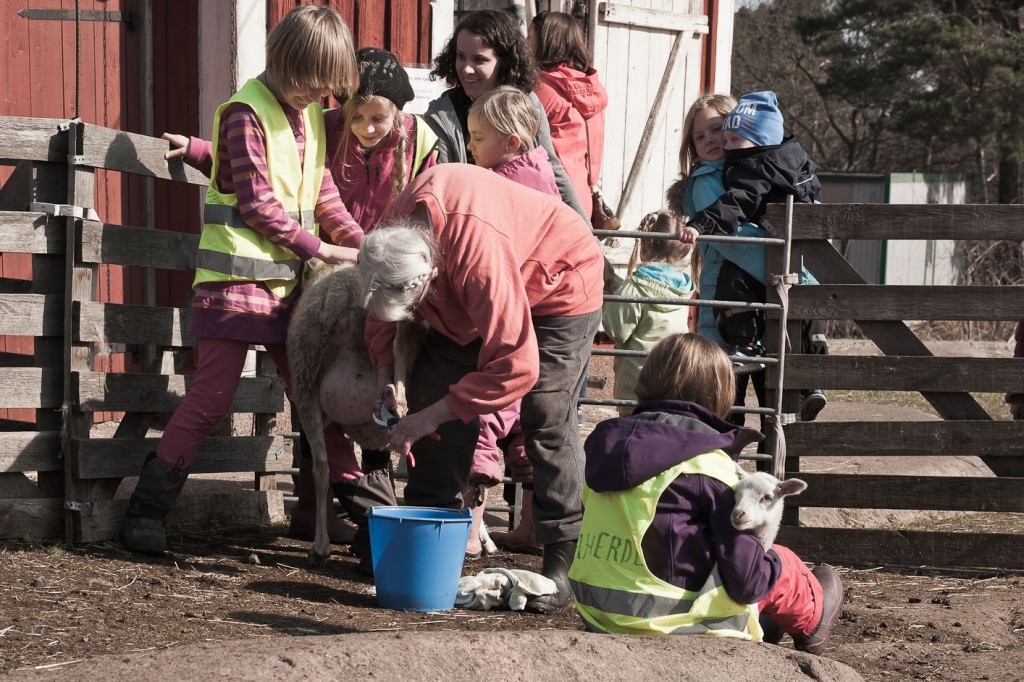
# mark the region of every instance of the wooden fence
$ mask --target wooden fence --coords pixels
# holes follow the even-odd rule
[[[1024,205],[796,205],[792,225],[792,255],[787,265],[782,247],[769,247],[768,273],[798,272],[801,262],[814,273],[821,285],[792,287],[789,292],[789,337],[799,339],[799,320],[853,320],[884,355],[877,357],[816,356],[786,355],[784,367],[783,413],[796,412],[801,388],[920,392],[944,421],[796,422],[784,427],[788,475],[798,475],[810,484],[806,493],[793,499],[779,540],[807,559],[846,565],[895,565],[951,568],[1024,569],[1024,526],[1021,533],[942,532],[797,527],[800,507],[934,510],[1024,513],[1024,422],[995,421],[969,393],[1024,391],[1024,359],[977,358],[935,357],[904,321],[953,320],[1024,320],[1024,286],[869,286],[827,240],[920,240],[1024,240]],[[886,475],[799,474],[802,459],[814,457],[934,457],[978,455],[997,477],[993,478],[910,476],[895,470]],[[785,206],[769,208],[769,218],[774,225],[786,225]],[[778,338],[778,315],[768,340]],[[768,387],[773,386],[775,368],[769,367]],[[770,291],[769,302],[780,300]]]
[[[114,538],[124,516],[128,500],[112,498],[123,477],[139,474],[145,455],[155,450],[158,439],[146,437],[150,427],[179,404],[190,378],[175,371],[196,341],[188,335],[189,310],[96,300],[98,273],[105,267],[192,271],[198,236],[137,226],[105,224],[91,211],[96,173],[127,173],[160,180],[206,185],[207,179],[192,169],[164,161],[165,141],[74,121],[0,117],[0,165],[15,167],[0,191],[0,210],[0,226],[0,253],[32,253],[32,282],[3,281],[0,291],[0,335],[33,336],[34,355],[0,355],[0,408],[35,408],[35,430],[0,431],[0,538],[62,538],[74,543]],[[254,490],[234,493],[183,496],[168,521],[171,526],[258,525],[282,509],[281,493],[275,490],[275,472],[291,465],[290,445],[281,437],[269,435],[283,404],[283,387],[265,353],[256,354],[256,376],[243,378],[231,411],[253,413],[253,436],[208,438],[196,460],[192,473],[253,472]],[[97,358],[129,349],[146,360],[142,372],[98,372]],[[125,412],[112,438],[90,437],[94,412]]]
[[[0,117],[0,165],[16,167],[0,190],[0,252],[33,254],[33,282],[0,281],[0,335],[33,336],[34,356],[0,354],[0,408],[35,408],[36,430],[0,431],[0,538],[62,538],[76,543],[113,538],[124,515],[126,500],[112,498],[122,478],[136,475],[157,441],[146,437],[152,423],[178,405],[189,379],[175,371],[173,359],[195,345],[187,333],[189,310],[97,301],[96,278],[101,266],[191,271],[197,236],[142,227],[105,224],[89,215],[96,172],[130,173],[158,180],[206,184],[201,174],[163,160],[167,142],[73,121]],[[827,239],[1024,239],[1024,206],[798,205],[795,209],[790,263],[782,247],[769,247],[769,273],[795,272],[802,261],[822,284],[793,287],[789,294],[789,335],[798,339],[800,319],[853,320],[885,355],[880,357],[785,356],[782,412],[797,412],[800,388],[920,391],[945,422],[797,422],[785,426],[788,473],[806,478],[810,489],[792,501],[779,539],[809,559],[845,565],[872,564],[967,568],[1024,569],[1024,535],[798,527],[800,507],[1024,512],[1024,422],[994,421],[969,393],[1024,389],[1024,360],[934,357],[904,322],[908,320],[1024,320],[1024,287],[927,287],[867,285]],[[169,520],[171,525],[259,524],[283,504],[273,474],[291,465],[290,447],[283,438],[268,435],[283,404],[283,386],[261,356],[256,376],[243,379],[232,410],[254,413],[254,436],[207,439],[192,472],[254,472],[255,490],[229,494],[183,496]],[[817,474],[799,473],[802,459],[811,457],[896,456],[938,457],[976,454],[998,475],[992,478]],[[149,360],[142,372],[97,372],[97,357],[132,346]],[[91,415],[101,410],[126,412],[113,438],[90,437]],[[775,225],[785,224],[785,207],[772,207],[768,215]]]

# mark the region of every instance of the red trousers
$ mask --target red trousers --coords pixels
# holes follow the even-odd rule
[[[771,548],[780,558],[782,565],[781,575],[771,591],[759,604],[760,611],[774,621],[780,629],[789,634],[806,634],[812,631],[821,620],[823,609],[823,592],[820,584],[800,558],[787,548],[776,544]]]
[[[157,457],[170,465],[185,468],[191,466],[200,445],[229,411],[239,384],[249,346],[248,342],[220,339],[200,338],[198,348],[199,363],[186,395],[167,424],[157,450]],[[330,483],[357,478],[362,475],[350,443],[338,425],[332,424],[324,429],[330,474]],[[287,386],[290,386],[290,374],[284,344],[268,344],[266,348]]]

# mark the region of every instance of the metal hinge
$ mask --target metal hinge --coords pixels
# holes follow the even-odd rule
[[[89,503],[66,500],[64,503],[64,509],[90,515],[92,514],[92,505]]]
[[[67,204],[59,204],[43,202],[32,202],[30,205],[30,211],[37,212],[42,212],[55,217],[71,217],[98,222],[100,222],[100,218],[94,208],[88,207],[84,207]]]
[[[127,11],[79,10],[76,17],[76,10],[43,9],[35,8],[27,8],[19,11],[18,15],[26,19],[35,20],[88,21],[122,22],[126,24],[127,28],[134,29],[135,25],[135,17],[132,11]]]

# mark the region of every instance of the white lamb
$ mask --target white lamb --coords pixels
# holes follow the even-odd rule
[[[782,481],[765,472],[749,473],[736,464],[741,480],[734,490],[735,503],[731,518],[732,525],[738,530],[751,532],[759,539],[766,550],[771,547],[779,530],[785,496],[799,494],[807,488],[807,484],[802,480],[793,478]]]

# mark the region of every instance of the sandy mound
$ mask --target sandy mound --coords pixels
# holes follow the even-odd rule
[[[516,633],[393,633],[376,633],[313,637],[281,637],[177,647],[171,650],[94,658],[53,669],[13,673],[11,679],[81,680],[86,679],[131,679],[135,682],[174,679],[301,680],[305,681],[359,679],[471,682],[488,679],[519,680],[669,679],[732,682],[739,680],[785,680],[852,681],[864,679],[845,664],[773,646],[709,637],[622,637],[559,631]]]

